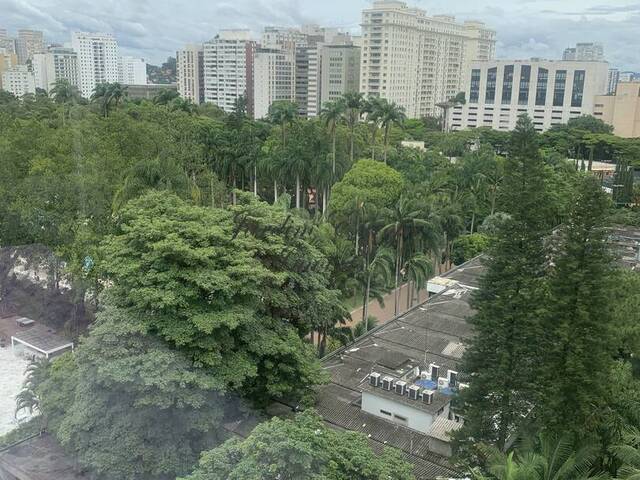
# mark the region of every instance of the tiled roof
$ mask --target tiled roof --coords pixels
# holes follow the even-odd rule
[[[376,449],[386,445],[399,448],[414,466],[414,473],[418,479],[431,479],[458,476],[447,459],[429,449],[430,436],[365,412],[360,409],[362,391],[372,389],[368,383],[368,376],[373,370],[383,375],[401,376],[415,366],[426,366],[431,363],[439,364],[444,374],[449,369],[457,371],[465,343],[472,335],[472,329],[465,319],[474,313],[469,303],[483,269],[480,259],[475,259],[441,276],[456,281],[439,294],[432,296],[429,300],[370,332],[352,344],[323,359],[323,366],[331,374],[331,383],[318,388],[316,408],[328,424],[334,427],[364,433]],[[434,405],[440,406],[447,404],[447,396],[438,392],[434,396]],[[434,433],[444,437],[444,425],[441,421]],[[378,387],[375,393],[395,398],[395,393],[383,391]],[[423,405],[421,401],[411,400],[416,405]]]

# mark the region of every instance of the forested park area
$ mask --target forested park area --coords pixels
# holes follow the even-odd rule
[[[368,315],[368,305],[392,293],[395,314],[416,305],[427,280],[484,252],[487,272],[474,296],[473,338],[462,360],[471,385],[454,400],[465,424],[456,436],[453,462],[463,477],[502,479],[638,478],[640,470],[640,386],[636,359],[640,352],[640,273],[619,266],[608,243],[610,225],[640,226],[640,190],[634,183],[633,167],[640,166],[640,140],[616,138],[607,125],[592,117],[581,117],[539,134],[526,116],[512,133],[482,129],[444,133],[437,119],[408,120],[398,105],[352,93],[325,106],[318,119],[299,119],[295,104],[277,101],[265,121],[249,119],[242,97],[228,115],[212,105],[196,106],[165,91],[152,101],[127,99],[125,87],[103,84],[88,102],[61,81],[50,97],[40,93],[19,99],[0,91],[0,314],[28,313],[78,342],[75,352],[32,364],[17,406],[37,415],[0,442],[7,445],[21,435],[46,429],[82,469],[101,479],[363,479],[412,478],[411,468],[394,449],[373,453],[364,435],[329,429],[313,411],[315,387],[328,381],[319,359],[373,329],[379,320]],[[278,399],[298,402],[300,412],[292,419],[275,418],[262,423],[244,440],[231,437],[224,424],[256,412],[263,413]],[[34,288],[14,275],[16,252],[43,275]],[[615,163],[615,173],[606,180],[593,172],[595,161]],[[400,146],[403,140],[424,142],[425,149]],[[360,318],[350,318],[350,310],[363,306]],[[406,284],[407,296],[396,293]]]

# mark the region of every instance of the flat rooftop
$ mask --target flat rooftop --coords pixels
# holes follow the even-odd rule
[[[20,480],[88,480],[88,476],[75,472],[71,460],[66,456],[58,443],[48,434],[41,435],[25,440],[0,452],[0,478],[3,478],[3,474],[7,474]]]
[[[425,302],[363,336],[354,343],[327,356],[321,363],[331,376],[330,384],[318,388],[316,408],[328,423],[334,427],[366,434],[375,451],[387,445],[399,448],[413,465],[416,477],[420,479],[450,478],[458,475],[446,458],[429,450],[430,436],[365,412],[360,409],[362,391],[369,391],[401,401],[403,397],[369,385],[368,375],[374,371],[384,376],[401,377],[416,366],[425,367],[432,363],[439,365],[443,372],[450,370],[458,371],[466,341],[472,337],[472,329],[465,319],[475,313],[470,304],[473,291],[478,288],[479,279],[484,271],[480,258],[476,258],[442,275],[446,279],[452,280],[441,293],[432,296]],[[414,407],[439,409],[451,399],[441,392],[435,392],[432,406],[419,401],[405,399]],[[442,421],[435,431],[437,439],[446,437],[445,427],[455,428]]]
[[[52,354],[67,349],[71,349],[74,343],[55,333],[55,331],[41,324],[36,324],[18,331],[12,335],[12,343],[20,343],[48,356]]]

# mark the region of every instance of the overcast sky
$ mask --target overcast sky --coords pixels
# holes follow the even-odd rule
[[[258,34],[265,25],[296,26],[307,22],[343,28],[354,33],[358,33],[361,12],[370,2],[366,0],[66,0],[0,0],[0,27],[14,33],[19,27],[44,30],[47,41],[68,42],[72,30],[109,32],[115,35],[124,53],[143,57],[153,63],[159,63],[185,43],[203,41],[213,37],[220,28],[249,28]],[[606,57],[613,66],[626,70],[640,71],[640,0],[447,0],[414,0],[407,3],[427,10],[431,14],[444,13],[456,15],[459,20],[480,19],[497,31],[497,54],[499,58],[560,57],[564,48],[579,41],[598,41],[604,44]]]

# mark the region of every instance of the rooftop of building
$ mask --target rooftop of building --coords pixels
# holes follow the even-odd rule
[[[89,477],[74,471],[74,466],[71,460],[66,456],[58,443],[48,434],[42,434],[23,441],[0,451],[0,477],[15,478],[19,480],[82,480]]]
[[[472,330],[466,319],[475,312],[469,302],[484,270],[480,258],[476,258],[442,275],[445,286],[443,291],[391,321],[373,330],[350,345],[333,353],[323,360],[323,365],[332,377],[330,383],[318,389],[316,408],[328,423],[339,428],[361,432],[367,435],[374,449],[387,445],[401,449],[408,460],[414,464],[416,478],[453,477],[456,473],[446,458],[431,451],[429,447],[430,436],[365,412],[361,410],[362,392],[370,392],[376,395],[385,396],[420,409],[438,410],[448,403],[451,397],[440,391],[435,392],[431,405],[369,385],[369,376],[373,371],[396,378],[407,378],[408,387],[412,382],[410,373],[416,366],[421,368],[431,364],[437,364],[445,375],[449,369],[457,372],[466,342],[472,335]],[[435,438],[440,440],[446,436],[448,431],[457,427],[439,422]]]
[[[16,332],[11,337],[12,343],[20,343],[29,347],[43,354],[48,355],[73,347],[73,343],[58,334],[52,329],[44,325],[35,323],[26,323],[27,327]],[[21,320],[29,322],[34,321],[23,317]]]

